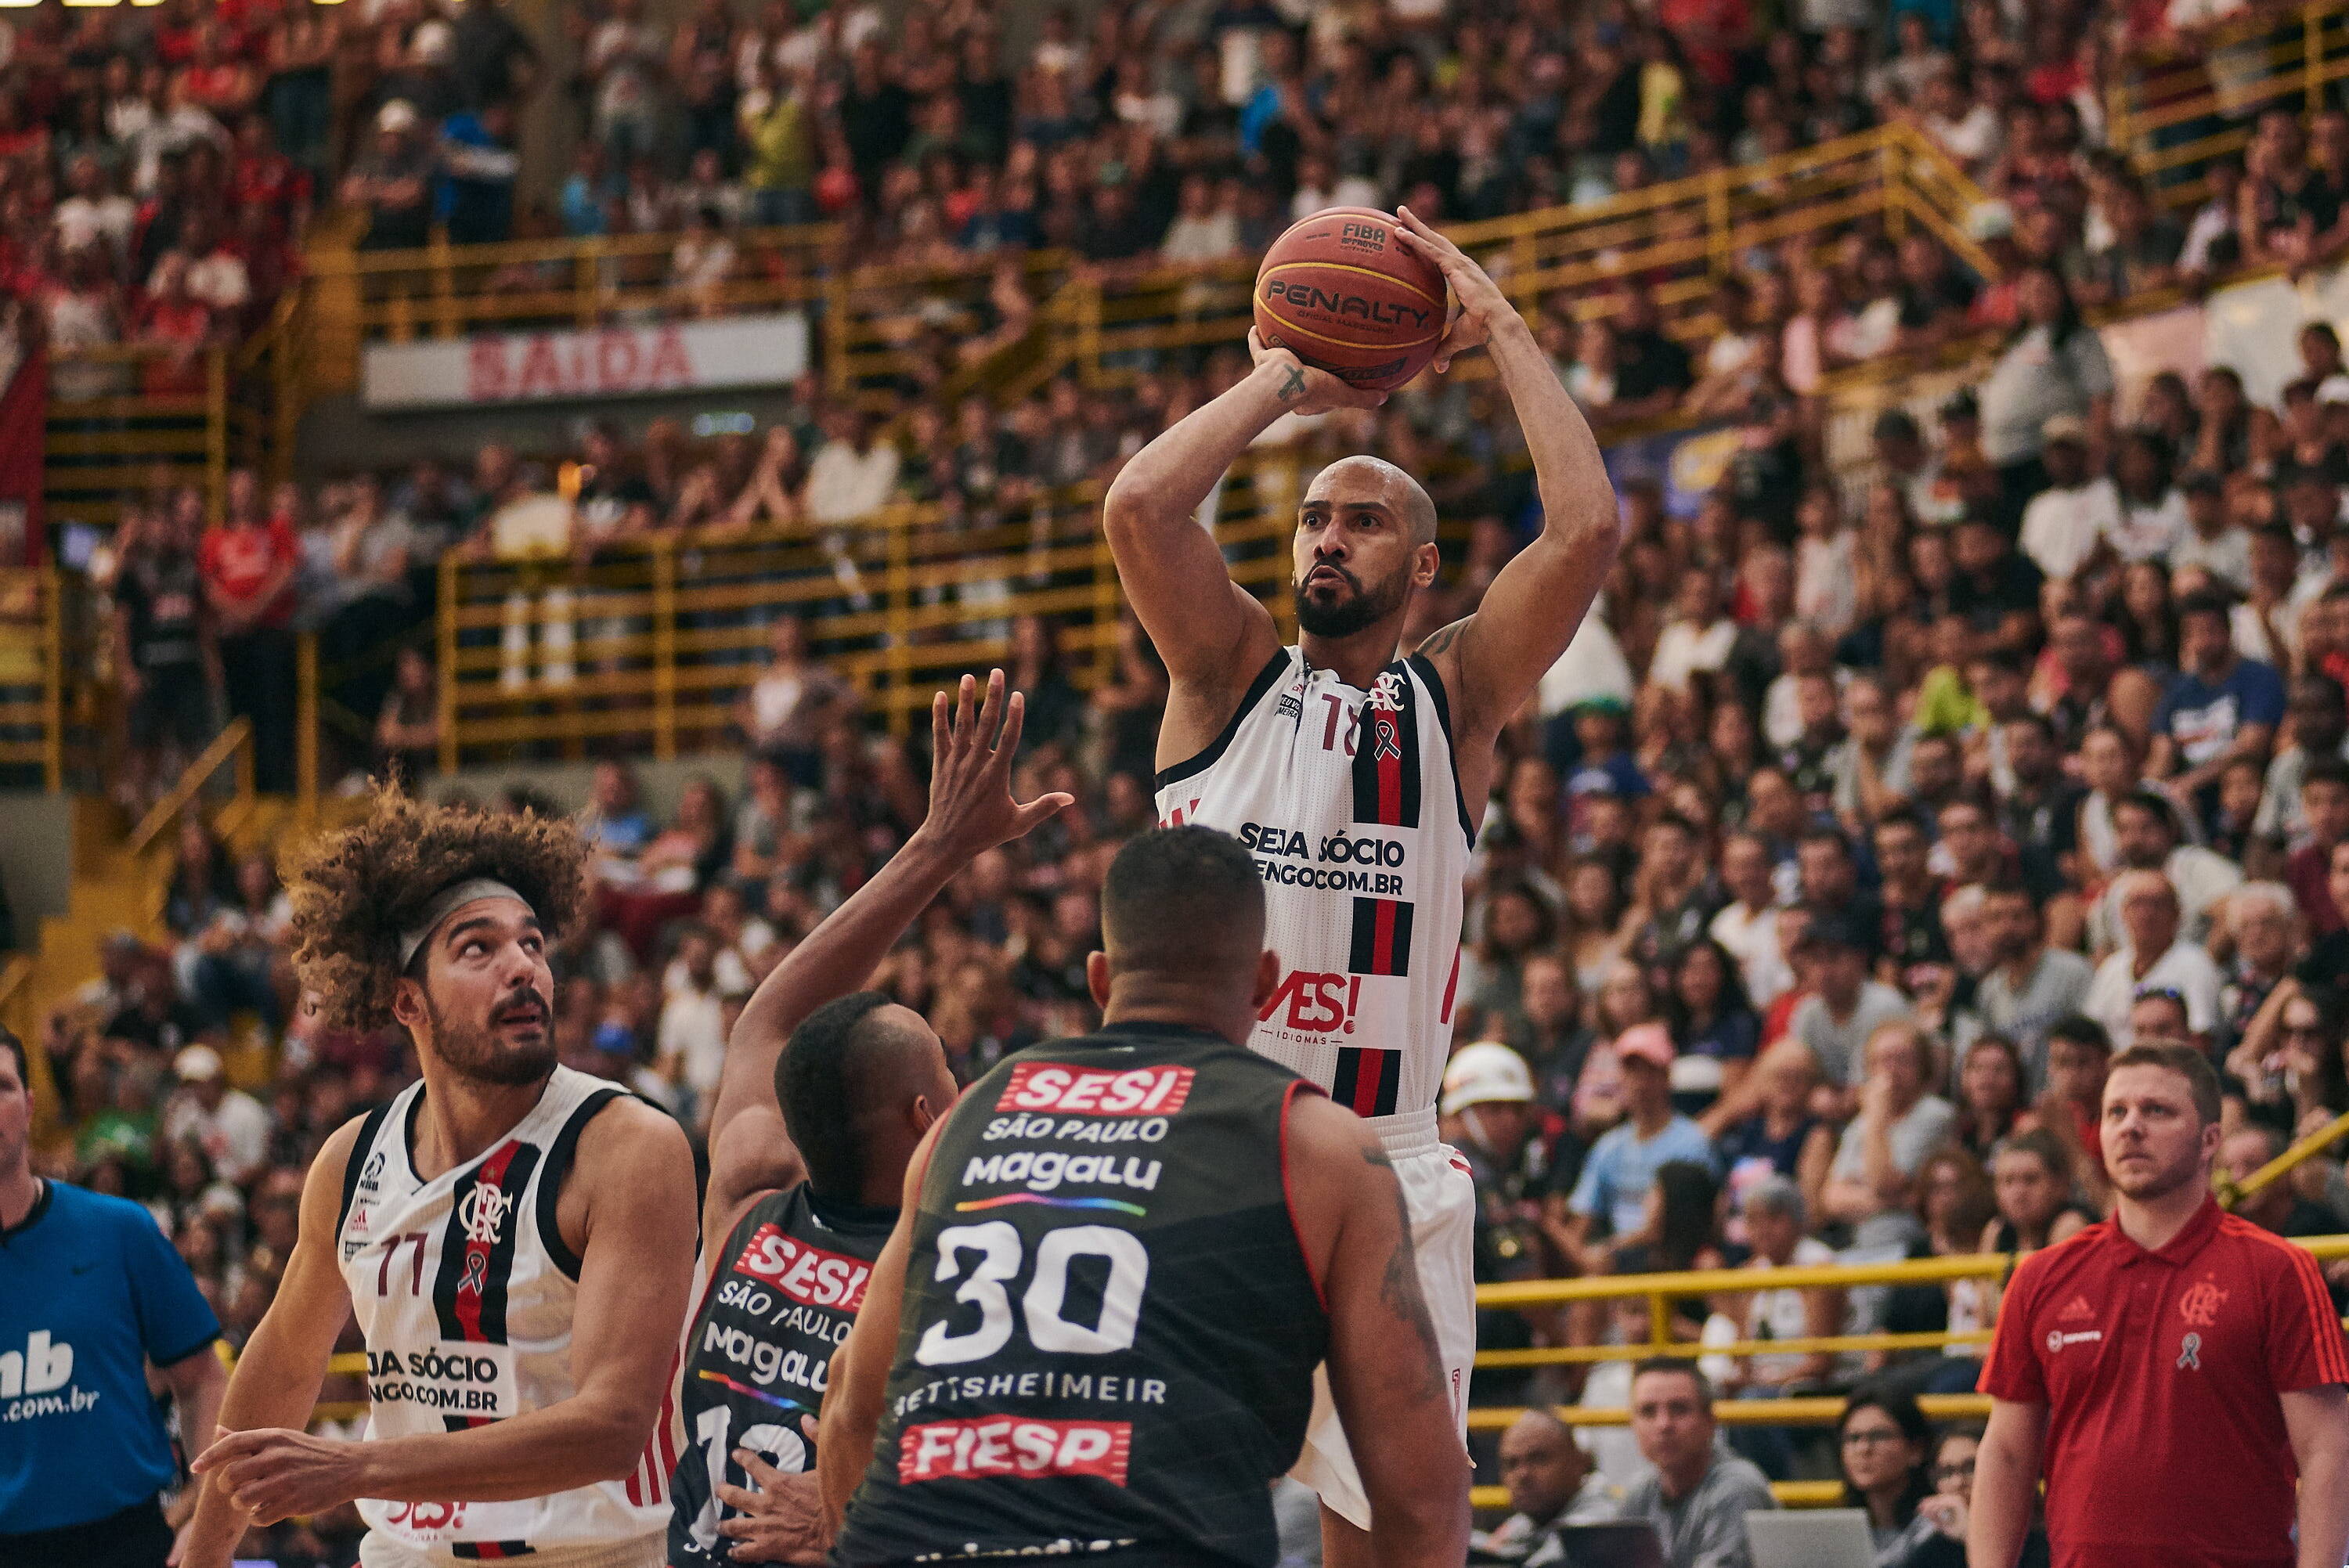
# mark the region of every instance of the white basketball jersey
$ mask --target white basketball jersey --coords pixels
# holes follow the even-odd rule
[[[370,1439],[463,1430],[553,1405],[575,1394],[570,1346],[580,1264],[559,1234],[556,1204],[584,1126],[623,1091],[593,1077],[558,1066],[536,1106],[492,1150],[425,1182],[409,1161],[424,1087],[419,1081],[367,1119],[345,1176],[336,1252],[367,1350]],[[534,1499],[492,1502],[360,1501],[357,1508],[371,1530],[438,1563],[562,1554],[564,1548],[607,1548],[666,1530],[667,1478],[683,1446],[673,1389],[631,1477]]]
[[[1432,666],[1419,656],[1388,665],[1366,692],[1309,663],[1296,646],[1272,657],[1220,736],[1195,758],[1158,773],[1156,800],[1161,824],[1199,823],[1237,835],[1255,859],[1268,895],[1268,942],[1282,962],[1282,983],[1257,1023],[1249,1045],[1309,1078],[1366,1118],[1430,1115],[1449,1052],[1464,894],[1474,830],[1455,777],[1447,697]]]

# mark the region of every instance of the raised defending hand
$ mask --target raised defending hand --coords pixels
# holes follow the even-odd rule
[[[1283,346],[1266,346],[1256,328],[1251,327],[1247,343],[1253,361],[1259,368],[1269,363],[1279,367],[1281,374],[1273,389],[1287,412],[1308,417],[1343,407],[1371,408],[1385,402],[1386,393],[1353,387],[1331,372],[1304,365],[1292,351]]]
[[[928,812],[918,832],[943,845],[963,861],[1009,840],[1019,838],[1074,802],[1071,794],[1053,791],[1024,805],[1012,799],[1009,779],[1024,719],[1024,697],[1017,691],[1006,696],[1003,671],[990,670],[982,703],[975,677],[963,676],[950,709],[947,693],[938,692],[933,701],[933,766]]]
[[[1404,206],[1397,211],[1400,241],[1430,260],[1443,272],[1454,302],[1455,314],[1431,363],[1437,373],[1447,372],[1455,355],[1487,342],[1497,330],[1523,321],[1499,287],[1474,259]]]

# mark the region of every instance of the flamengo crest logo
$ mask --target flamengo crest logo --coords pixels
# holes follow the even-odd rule
[[[493,1244],[499,1241],[504,1218],[513,1206],[514,1198],[496,1187],[478,1183],[470,1189],[459,1203],[457,1216],[468,1240],[472,1243]]]
[[[2205,1328],[2215,1326],[2219,1307],[2223,1305],[2230,1293],[2217,1285],[2211,1278],[2206,1277],[2186,1289],[2179,1300],[2179,1314],[2182,1320],[2191,1327]]]

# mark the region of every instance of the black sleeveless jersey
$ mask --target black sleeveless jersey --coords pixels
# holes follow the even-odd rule
[[[848,1510],[836,1556],[846,1566],[1112,1553],[1131,1561],[1273,1564],[1278,1553],[1268,1485],[1297,1460],[1312,1406],[1312,1374],[1327,1346],[1327,1320],[1287,1204],[1283,1135],[1290,1097],[1313,1088],[1280,1065],[1200,1030],[1135,1024],[1020,1051],[964,1094],[932,1150],[908,1261],[900,1334],[873,1464]]]
[[[816,1205],[805,1182],[758,1200],[726,1238],[686,1346],[679,1400],[687,1443],[671,1480],[673,1509],[667,1533],[668,1568],[730,1568],[731,1541],[717,1533],[721,1517],[730,1513],[714,1495],[718,1480],[757,1490],[730,1455],[746,1448],[787,1474],[813,1468],[800,1422],[819,1408],[832,1357],[862,1305],[873,1264],[895,1223],[896,1211]]]

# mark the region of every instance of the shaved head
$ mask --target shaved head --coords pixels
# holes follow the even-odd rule
[[[1318,473],[1306,491],[1306,500],[1321,500],[1340,504],[1366,502],[1382,506],[1403,526],[1413,547],[1437,542],[1437,513],[1433,503],[1420,482],[1394,464],[1371,455],[1354,455],[1333,461]]]
[[[1261,880],[1254,861],[1237,839],[1212,829],[1190,825],[1155,830],[1130,839],[1112,861],[1102,891],[1103,944],[1112,971],[1121,975],[1140,973],[1213,986],[1246,985],[1262,954],[1265,910]]]
[[[799,1150],[815,1190],[840,1201],[856,1202],[866,1187],[867,1160],[883,1142],[878,1135],[914,1097],[926,1093],[939,1114],[954,1099],[954,1082],[937,1037],[920,1015],[876,992],[859,992],[814,1011],[795,1028],[774,1070],[774,1086],[787,1131]],[[903,1171],[882,1172],[893,1185]]]
[[[1437,568],[1435,509],[1424,490],[1402,469],[1376,457],[1352,456],[1330,464],[1313,478],[1299,505],[1291,584],[1300,630],[1312,638],[1343,639],[1374,627],[1398,631],[1413,586],[1432,586]]]

